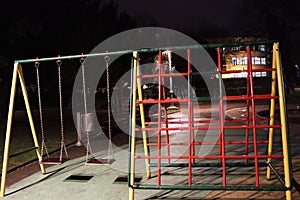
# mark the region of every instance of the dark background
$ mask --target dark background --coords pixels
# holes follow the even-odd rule
[[[153,1],[123,0],[42,0],[4,0],[1,5],[0,18],[0,79],[1,99],[7,99],[11,80],[11,74],[14,60],[40,57],[50,57],[60,55],[70,55],[90,52],[94,47],[107,38],[119,32],[133,28],[147,26],[153,26],[169,28],[182,32],[200,42],[206,39],[243,36],[260,37],[268,39],[275,39],[280,41],[284,71],[288,78],[295,80],[296,69],[294,64],[300,64],[300,1],[264,0],[232,0],[228,1],[220,0],[201,1],[197,0],[183,1],[175,0]],[[0,104],[6,109],[7,100]]]

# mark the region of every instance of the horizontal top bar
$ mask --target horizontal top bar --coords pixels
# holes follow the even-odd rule
[[[253,45],[267,44],[271,44],[278,41],[274,40],[269,40],[267,41],[243,42],[229,43],[223,43],[209,44],[197,45],[177,46],[166,47],[154,48],[149,48],[134,50],[125,50],[110,52],[101,53],[83,54],[78,55],[62,56],[43,58],[30,59],[20,60],[16,60],[15,63],[21,63],[19,64],[25,63],[40,62],[58,60],[66,60],[79,58],[96,57],[102,56],[117,55],[130,54],[136,51],[139,53],[155,52],[159,51],[168,50],[173,50],[171,51],[178,50],[195,49],[199,49],[203,48],[206,49],[224,47],[246,46]]]

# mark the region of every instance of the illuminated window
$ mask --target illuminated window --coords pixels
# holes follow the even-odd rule
[[[233,57],[232,60],[232,65],[237,65],[238,63],[238,59],[235,57]]]
[[[258,50],[261,51],[266,51],[265,45],[258,45]]]
[[[255,57],[255,63],[256,65],[260,65],[262,63],[260,61],[260,57]]]
[[[240,63],[243,65],[247,65],[247,57],[244,57],[240,58]]]
[[[232,47],[231,50],[234,51],[238,51],[240,49],[237,47]]]
[[[261,58],[261,63],[262,65],[266,65],[266,58],[264,57]]]

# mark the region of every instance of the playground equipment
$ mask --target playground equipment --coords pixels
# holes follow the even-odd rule
[[[36,67],[39,68],[39,63],[50,61],[56,61],[58,66],[58,74],[60,79],[60,69],[62,61],[72,59],[81,59],[80,64],[85,65],[82,58],[93,57],[103,57],[106,63],[107,75],[107,88],[109,84],[109,72],[108,68],[109,60],[107,56],[129,54],[133,54],[130,115],[130,127],[129,189],[129,198],[134,199],[135,189],[178,190],[251,190],[286,191],[286,199],[291,199],[292,179],[292,168],[290,154],[282,72],[279,50],[279,44],[272,41],[263,41],[255,43],[216,44],[161,48],[123,51],[59,57],[16,61],[14,65],[4,152],[0,196],[3,197],[5,193],[5,188],[14,104],[17,80],[19,78],[34,142],[36,152],[42,173],[45,173],[43,155],[38,142],[32,115],[26,90],[26,86],[21,64],[36,63]],[[191,52],[199,48],[217,49],[218,57],[218,67],[216,71],[202,73],[212,75],[220,82],[223,73],[247,73],[247,86],[246,94],[227,96],[220,90],[218,95],[214,99],[200,98],[195,98],[188,86],[187,98],[167,98],[164,85],[166,77],[172,77],[173,81],[178,77],[186,77],[187,81],[191,83],[191,78],[199,72],[192,72],[191,57]],[[159,52],[159,64],[162,64],[162,52],[167,49],[172,52],[179,51],[186,51],[187,56],[186,71],[179,73],[170,71],[166,73],[160,66],[158,74],[141,74],[139,60],[139,54],[147,52]],[[247,47],[247,69],[227,71],[222,69],[222,47],[234,47],[241,46]],[[272,67],[265,69],[252,69],[251,50],[250,46],[259,44],[273,45]],[[194,119],[194,105],[199,102],[208,100],[218,105],[218,117],[213,119]],[[226,119],[224,112],[224,105],[226,101],[239,101],[244,102],[246,113],[245,117],[241,119]],[[256,94],[254,81],[252,76],[253,72],[265,72],[272,73],[269,77],[271,81],[271,91],[267,94]],[[158,94],[158,99],[144,99],[142,94],[142,78],[158,78],[159,83]],[[187,108],[187,118],[183,120],[172,121],[167,114],[168,104],[179,103]],[[254,183],[244,184],[235,183],[231,178],[233,172],[239,173],[240,168],[248,173],[253,172]],[[142,184],[135,182],[136,164],[137,160],[145,160],[146,177],[150,179],[147,185],[147,181]],[[256,103],[261,100],[268,100],[270,104],[270,115],[266,118],[255,118]],[[88,119],[95,118],[86,108],[84,112],[80,117],[86,137],[95,130]],[[145,120],[144,104],[158,105],[157,114],[157,121],[149,122]],[[267,167],[266,178],[271,179],[272,171],[279,181],[279,185],[262,185],[261,166]],[[199,139],[203,132],[210,130],[218,133],[218,141],[203,141]],[[180,176],[184,178],[175,183],[168,180],[168,176],[178,170],[187,170]],[[218,150],[206,155],[197,154],[198,148],[213,145]],[[208,173],[200,170],[216,169],[219,174],[213,182],[200,182],[210,176],[216,177],[214,173]],[[246,139],[227,140],[231,132],[239,132]],[[181,141],[173,141],[171,137],[171,131],[178,131],[178,135],[182,135],[185,140]],[[280,111],[280,123],[275,122],[275,104],[278,100]],[[277,165],[281,160],[283,164],[283,179],[277,169]],[[177,147],[182,147],[187,150],[179,155],[174,153]],[[141,127],[137,127],[137,107],[139,107]],[[108,152],[112,153],[111,130],[109,130],[109,147]],[[283,143],[279,144],[272,139],[278,135]],[[84,75],[84,69],[82,69],[83,79],[82,87],[86,93]],[[43,128],[42,106],[39,102],[39,109]],[[148,133],[154,130],[157,134],[148,139]],[[137,134],[141,134],[142,138],[141,144],[136,138]],[[110,164],[114,160],[109,155],[106,164]],[[65,149],[62,135],[61,152]],[[61,101],[62,96],[60,92],[60,117],[62,108]],[[143,149],[143,155],[137,154],[139,148]],[[269,137],[266,139],[261,137],[262,132]],[[179,127],[171,127],[170,124],[179,124]],[[61,132],[64,133],[63,128],[61,124]],[[59,89],[61,93],[61,81]],[[111,111],[108,105],[108,113]],[[110,123],[110,115],[107,119]],[[267,153],[264,151],[267,145]],[[155,154],[151,154],[155,148]],[[37,73],[37,83],[39,78]],[[107,94],[109,98],[109,88]],[[172,169],[171,173],[168,169]]]
[[[278,42],[265,41],[256,43],[213,44],[201,46],[207,49],[217,49],[217,70],[213,69],[207,72],[200,72],[200,75],[210,74],[221,82],[222,74],[231,73],[247,73],[246,84],[246,93],[239,95],[226,95],[220,88],[218,96],[210,99],[204,98],[194,98],[189,90],[187,98],[166,98],[163,85],[166,77],[172,77],[185,76],[189,82],[198,72],[191,72],[191,51],[199,47],[184,47],[168,48],[168,50],[179,50],[186,51],[187,56],[186,71],[182,73],[165,74],[162,68],[162,49],[151,49],[159,53],[159,61],[161,65],[158,74],[146,74],[140,72],[139,55],[144,52],[133,51],[132,83],[131,92],[131,110],[129,176],[128,182],[129,186],[129,199],[134,200],[134,194],[136,189],[157,190],[231,190],[286,191],[286,199],[291,199],[292,177],[292,170],[290,153],[283,78]],[[222,70],[222,47],[246,46],[247,64],[246,70]],[[260,44],[272,46],[272,67],[261,69],[252,69],[251,46]],[[195,118],[195,104],[207,100],[212,103],[218,103],[218,116],[214,118],[203,119]],[[143,99],[141,80],[152,77],[159,79],[158,99]],[[166,110],[166,104],[176,102],[185,105],[187,120],[172,121],[175,118],[161,113],[161,109]],[[225,118],[224,104],[228,101],[237,101],[243,103],[245,116],[237,119],[229,119]],[[271,92],[259,94],[256,93],[253,74],[257,72],[265,72],[269,74]],[[146,175],[149,180],[142,183],[135,182],[136,166],[138,160],[145,160]],[[153,122],[146,122],[143,106],[148,104],[158,105],[157,120]],[[270,112],[268,117],[263,118],[255,116],[257,103],[267,100],[270,104]],[[249,180],[244,183],[236,183],[233,178],[234,172],[238,174],[246,173],[250,175]],[[279,182],[269,184],[261,178],[262,167],[267,167],[266,179],[270,181],[272,172],[277,178]],[[218,141],[203,140],[203,136],[209,136],[210,131],[218,134]],[[275,102],[278,102],[280,113],[279,123],[275,122]],[[201,155],[201,149],[213,145],[215,148]],[[137,105],[139,108],[141,127],[137,123]],[[170,140],[169,134],[173,131],[177,131],[175,139]],[[283,178],[278,171],[277,167],[282,164]],[[276,143],[274,139],[276,134],[283,143]],[[143,135],[142,143],[137,141],[137,135]],[[148,137],[150,131],[157,131],[156,135]],[[144,149],[143,156],[136,149]],[[176,127],[169,127],[171,123],[180,125]],[[186,149],[178,154],[177,148]],[[237,139],[231,135],[241,135]],[[178,136],[182,141],[176,140]],[[251,176],[254,181],[249,181]]]
[[[101,128],[95,125],[96,123],[97,117],[95,113],[89,113],[87,107],[86,83],[85,78],[85,72],[84,59],[80,60],[81,64],[82,74],[82,79],[84,106],[84,113],[82,116],[82,125],[83,125],[82,129],[84,133],[85,133],[87,138],[86,151],[86,160],[85,164],[88,165],[109,165],[113,163],[114,162],[113,153],[112,143],[111,124],[111,118],[110,97],[110,90],[109,69],[109,65],[110,57],[108,56],[104,56],[105,63],[106,69],[106,86],[107,96],[107,106],[108,128],[108,154],[106,159],[101,159],[93,157],[89,160],[89,154],[93,155],[93,151],[90,142],[90,132],[99,132],[99,128]]]
[[[106,165],[110,164],[114,161],[113,157],[112,138],[111,128],[110,109],[109,77],[109,58],[106,53],[100,54],[92,54],[69,56],[61,56],[49,58],[21,60],[15,61],[13,73],[10,97],[10,102],[9,107],[4,149],[3,160],[0,197],[4,197],[5,193],[6,180],[9,157],[13,157],[9,153],[11,138],[11,131],[13,122],[13,118],[15,95],[17,88],[17,81],[19,76],[22,93],[24,100],[33,140],[35,146],[27,150],[23,151],[22,154],[31,150],[35,150],[36,152],[42,174],[47,173],[43,164],[62,164],[68,157],[67,149],[65,143],[65,136],[63,112],[62,77],[61,69],[63,60],[68,60],[79,59],[82,72],[82,83],[84,106],[84,113],[80,117],[80,126],[87,137],[87,143],[86,164],[97,164]],[[84,64],[85,58],[99,56],[104,58],[106,66],[107,78],[107,93],[108,103],[107,107],[108,111],[108,133],[109,137],[108,148],[108,157],[104,159],[93,158],[89,160],[89,154],[93,154],[92,148],[89,142],[89,133],[97,131],[95,124],[97,120],[97,117],[95,113],[89,113],[87,108]],[[43,116],[43,104],[41,92],[40,73],[41,62],[56,61],[58,80],[59,108],[60,138],[60,154],[59,158],[54,158],[50,156],[46,145],[44,128],[45,122]],[[32,62],[35,66],[36,74],[37,92],[39,117],[41,136],[41,146],[39,144],[29,100],[26,87],[25,80],[22,69],[22,64],[28,67]],[[65,157],[63,157],[63,153],[65,153]],[[46,155],[44,157],[44,150]]]
[[[61,138],[60,157],[58,158],[51,158],[49,155],[45,140],[44,126],[43,115],[42,103],[41,96],[40,75],[39,70],[40,63],[39,62],[35,62],[37,81],[38,100],[39,114],[40,119],[41,139],[41,157],[43,158],[41,162],[45,164],[60,164],[68,158],[68,155],[66,147],[64,140],[64,131],[63,114],[62,93],[61,69],[62,62],[61,60],[57,60],[56,62],[58,69],[58,79],[59,103],[60,123]],[[44,149],[45,150],[47,158],[45,160],[43,157],[44,153]],[[63,150],[65,153],[66,157],[64,160],[63,155]]]

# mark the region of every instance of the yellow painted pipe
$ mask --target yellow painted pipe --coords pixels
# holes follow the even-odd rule
[[[148,156],[149,154],[148,150],[147,133],[144,129],[142,132],[143,142],[144,152],[145,156]],[[145,117],[144,106],[141,102],[139,105],[140,109],[141,123],[141,125],[143,129],[146,128],[145,123]],[[142,89],[141,78],[137,77],[137,81],[138,97],[139,101],[142,101],[143,99]],[[150,164],[149,160],[147,157],[145,160],[146,170],[147,178],[149,178],[151,177]],[[139,61],[137,61],[137,76],[141,75],[140,74],[140,68]]]
[[[44,174],[46,173],[43,163],[40,161],[42,161],[42,157],[40,149],[36,132],[33,120],[32,115],[28,98],[25,81],[24,79],[21,65],[19,65],[18,70],[19,79],[21,84],[21,87],[24,99],[26,110],[28,117],[31,129],[33,139],[35,147],[36,147],[36,152],[40,165],[41,172]]]
[[[282,135],[282,142],[283,156],[284,156],[283,160],[284,174],[285,181],[285,185],[288,189],[291,185],[291,181],[290,172],[289,154],[288,150],[287,129],[285,107],[284,92],[282,76],[282,72],[279,49],[279,43],[275,43],[274,46],[276,53],[276,62],[277,72],[278,90],[279,96],[280,116],[280,120],[282,125],[281,129]],[[286,198],[287,200],[291,200],[291,191],[287,189],[286,194]]]
[[[275,118],[274,113],[275,115],[275,99],[271,99],[270,104],[270,126],[274,125]],[[268,156],[270,156],[272,155],[273,143],[273,138],[274,130],[273,128],[269,128],[269,135],[268,152]],[[276,71],[272,71],[272,75],[271,92],[271,96],[275,96],[276,94],[276,82],[277,84],[276,77]],[[275,54],[276,52],[275,45],[273,46],[272,63],[272,69],[276,69],[276,58],[275,60],[276,54]],[[267,170],[266,177],[267,180],[270,180],[271,176],[271,170],[269,166],[267,166]],[[267,160],[268,163],[272,161],[271,160],[273,159],[269,158]]]
[[[17,76],[19,64],[15,62],[14,67],[12,81],[10,96],[9,107],[7,122],[6,132],[4,149],[3,160],[2,173],[1,182],[1,186],[0,197],[4,197],[5,193],[6,179],[7,173],[7,169],[9,157],[10,140],[11,132],[12,120],[13,116],[14,104],[16,88]]]
[[[134,58],[133,64],[134,66],[133,71],[134,69],[133,76],[133,80],[131,88],[133,92],[132,93],[132,113],[131,133],[131,137],[130,160],[130,171],[129,182],[131,186],[134,184],[135,174],[135,162],[134,155],[135,157],[136,139],[136,130],[135,132],[136,124],[136,85],[137,65],[137,56],[138,56],[136,51],[134,51],[133,54],[133,60]],[[131,187],[129,187],[129,200],[134,200],[134,189]]]

